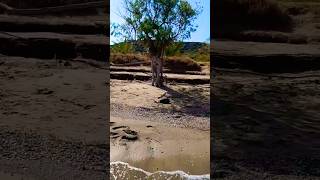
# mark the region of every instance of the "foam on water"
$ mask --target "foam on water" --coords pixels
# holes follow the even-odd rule
[[[182,171],[170,171],[172,172],[159,171],[152,173],[145,171],[142,169],[130,166],[128,163],[118,161],[116,162],[111,162],[110,165],[110,179],[113,180],[132,180],[139,179],[154,180],[152,179],[159,180],[165,179],[174,180],[206,180],[210,179],[210,175],[209,174],[205,175],[189,175]]]

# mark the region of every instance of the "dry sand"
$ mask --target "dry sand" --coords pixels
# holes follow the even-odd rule
[[[106,82],[108,71],[94,68],[85,64],[75,62],[67,63],[63,62],[59,63],[54,60],[44,60],[16,57],[7,57],[1,56],[0,61],[0,164],[0,172],[13,178],[26,177],[30,179],[105,179],[108,159],[107,138],[107,123],[108,119],[106,111],[107,89]]]
[[[38,180],[75,179],[79,180],[90,179],[107,179],[109,159],[108,138],[108,127],[109,116],[107,111],[108,107],[108,80],[109,71],[105,69],[99,69],[80,62],[49,59],[54,51],[55,57],[69,59],[72,56],[59,56],[63,52],[74,53],[74,48],[69,49],[64,46],[75,40],[79,43],[88,46],[97,45],[94,51],[104,46],[99,53],[93,55],[104,56],[108,39],[98,34],[103,34],[101,30],[106,24],[106,15],[102,15],[74,16],[46,16],[36,17],[0,15],[0,22],[2,30],[2,38],[0,60],[0,179],[26,179]],[[8,54],[12,56],[39,57],[45,54],[46,59],[40,59],[16,57],[6,57],[1,54]],[[53,48],[50,41],[63,43]],[[10,47],[14,44],[23,45],[22,49]],[[12,43],[5,43],[9,33]],[[41,41],[45,44],[35,45],[34,41]],[[21,39],[25,43],[18,43]],[[93,33],[98,35],[89,35]],[[84,54],[76,54],[80,56]]]
[[[209,85],[196,86],[177,84],[168,85],[166,89],[161,89],[151,86],[149,82],[125,81],[111,80],[111,134],[111,161],[121,161],[126,162],[135,167],[151,172],[160,171],[172,171],[181,170],[189,174],[197,175],[210,174],[210,133],[209,110]],[[163,104],[159,103],[159,97],[167,97],[171,100],[171,104]],[[200,94],[194,94],[191,92],[197,92]],[[132,136],[132,134],[136,135],[136,139]]]
[[[40,60],[10,57],[10,58],[3,57],[1,62],[5,62],[1,66],[1,103],[0,107],[2,112],[0,115],[1,119],[0,125],[11,126],[15,128],[26,129],[30,128],[41,133],[48,133],[58,137],[79,140],[90,143],[105,142],[105,136],[106,130],[100,126],[106,125],[107,116],[106,118],[106,92],[107,88],[105,83],[107,78],[107,74],[106,70],[101,70],[79,63],[75,63],[70,66],[64,66],[62,62],[59,67],[56,67],[56,61],[52,60]]]
[[[213,121],[215,125],[214,131],[213,152],[211,152],[215,177],[223,179],[258,179],[292,179],[319,179],[320,173],[320,166],[319,162],[320,158],[320,140],[320,127],[319,110],[320,100],[319,71],[313,71],[298,73],[290,73],[259,75],[252,73],[247,73],[240,70],[226,71],[219,69],[217,75],[213,82],[212,95],[212,111],[215,112]]]

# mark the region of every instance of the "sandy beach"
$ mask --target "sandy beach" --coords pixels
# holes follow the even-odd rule
[[[183,171],[188,174],[197,175],[210,174],[210,141],[209,102],[209,85],[200,85],[172,84],[167,86],[167,89],[161,89],[151,86],[150,82],[112,80],[110,89],[111,91],[111,122],[110,127],[111,137],[110,142],[111,154],[110,158],[111,162],[120,161],[128,163],[134,167],[140,168],[148,172],[165,171]],[[158,102],[161,97],[167,97],[171,100],[170,104],[163,104]],[[201,95],[195,94],[191,92],[197,92]],[[182,94],[186,95],[183,98]]]
[[[13,178],[24,176],[36,179],[44,176],[50,179],[73,177],[79,179],[85,179],[89,178],[102,179],[106,176],[106,162],[108,162],[107,139],[107,81],[108,70],[76,61],[68,61],[44,60],[29,58],[1,56],[0,66],[1,78],[1,134],[2,139],[0,165],[0,172]],[[194,85],[173,84],[167,86],[172,90],[164,90],[153,87],[147,82],[111,80],[111,122],[110,127],[111,133],[111,161],[122,161],[151,172],[161,170],[168,171],[181,170],[189,174],[208,174],[210,170],[209,163],[210,132],[209,113],[209,85],[198,86]],[[137,133],[137,140],[122,139],[124,130],[129,130]],[[158,97],[165,95],[171,98],[171,104],[162,104],[158,102]],[[198,99],[191,98],[194,92],[199,92],[202,96],[197,95]],[[184,92],[183,96],[178,92]]]

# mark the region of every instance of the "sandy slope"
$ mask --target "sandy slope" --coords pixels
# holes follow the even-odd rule
[[[107,142],[107,125],[106,100],[107,88],[105,82],[108,71],[96,69],[80,63],[58,63],[53,60],[46,60],[28,59],[17,57],[0,57],[0,125],[0,172],[15,176],[26,176],[32,179],[106,179],[106,170],[108,159]]]

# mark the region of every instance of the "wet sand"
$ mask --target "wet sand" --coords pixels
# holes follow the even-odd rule
[[[110,154],[111,153],[110,161],[121,161],[126,162],[135,167],[141,168],[149,172],[153,172],[161,170],[164,171],[172,171],[181,170],[189,174],[196,175],[210,174],[210,134],[205,131],[201,131],[193,129],[179,128],[171,127],[164,124],[153,122],[132,120],[112,117],[113,124],[110,129],[113,129],[118,127],[125,126],[123,129],[129,129],[138,133],[138,139],[134,141],[123,139],[122,136],[116,138],[112,138]]]
[[[168,85],[168,88],[175,89],[176,94],[164,89],[152,87],[149,82],[129,81],[125,81],[111,80],[111,124],[110,128],[111,134],[110,144],[111,150],[111,162],[121,161],[129,163],[131,166],[142,169],[149,172],[166,171],[183,171],[188,174],[197,175],[210,174],[210,124],[208,115],[209,107],[205,108],[209,102],[209,86],[195,86],[179,84]],[[189,96],[188,97],[177,96],[177,92],[187,94],[197,90],[202,96],[195,95],[193,99]],[[163,104],[159,103],[159,97],[168,96],[171,101],[171,104]],[[198,99],[200,103],[196,106],[192,106]],[[136,134],[136,139],[129,135]]]

